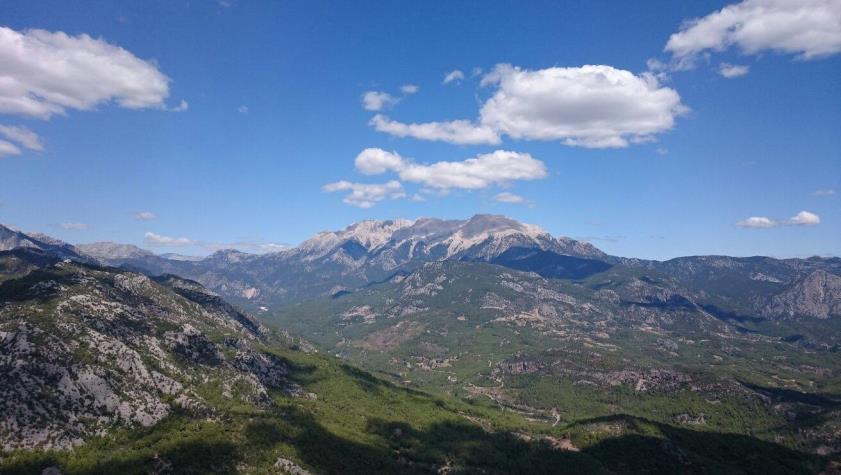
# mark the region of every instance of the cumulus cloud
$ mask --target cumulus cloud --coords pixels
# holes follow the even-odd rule
[[[767,217],[763,217],[750,217],[746,219],[740,221],[736,223],[737,226],[747,228],[770,228],[778,226],[779,223],[777,221]]]
[[[250,111],[249,110],[248,106],[244,105],[242,105],[237,108],[237,112],[241,114],[246,114]]]
[[[675,90],[662,86],[652,74],[636,75],[628,71],[604,65],[591,65],[567,68],[556,67],[532,71],[501,64],[483,78],[482,85],[497,85],[497,90],[480,110],[480,122],[484,125],[518,139],[547,140],[560,140],[569,145],[595,148],[624,147],[628,144],[651,140],[655,134],[665,132],[674,126],[675,118],[688,110],[681,102],[680,97]]]
[[[665,47],[666,51],[679,58],[691,57],[707,51],[722,51],[735,46],[746,54],[755,54],[768,50],[797,55],[799,59],[813,59],[841,52],[841,2],[836,0],[745,0],[740,3],[729,5],[704,17],[685,22],[677,33],[671,35]]]
[[[158,234],[151,232],[146,232],[144,236],[145,240],[148,245],[155,246],[181,247],[185,246],[200,245],[200,241],[195,241],[185,237],[172,237]]]
[[[387,108],[397,103],[400,99],[393,97],[390,93],[375,91],[366,91],[362,97],[363,108],[370,111],[379,111],[385,108]]]
[[[749,66],[743,65],[735,65],[727,63],[722,63],[719,67],[719,74],[724,77],[729,79],[738,77],[743,76],[749,73]]]
[[[358,154],[355,160],[355,167],[362,173],[368,175],[380,174],[390,170],[397,171],[404,168],[409,162],[396,152],[391,152],[378,148],[367,148]]]
[[[3,66],[0,72],[0,113],[21,115],[44,119],[56,114],[63,114],[68,109],[89,110],[103,103],[114,102],[123,107],[134,109],[149,108],[165,108],[164,100],[169,96],[169,80],[153,62],[140,59],[123,48],[84,34],[74,36],[61,32],[52,32],[35,29],[19,32],[6,27],[0,27],[0,62]]]
[[[0,125],[0,135],[11,141],[15,142],[19,145],[31,150],[38,151],[43,151],[44,147],[38,135],[27,128],[11,126]]]
[[[819,216],[813,213],[806,211],[801,211],[794,216],[788,219],[787,224],[791,225],[804,226],[813,226],[821,223],[821,221]]]
[[[376,130],[396,136],[460,144],[500,144],[503,133],[515,139],[536,140],[558,140],[568,145],[595,148],[625,147],[630,144],[651,141],[656,135],[672,128],[676,118],[688,111],[675,90],[660,85],[658,79],[651,73],[636,75],[631,72],[603,65],[591,65],[569,68],[556,67],[531,71],[501,63],[481,79],[482,86],[496,86],[494,93],[482,106],[477,121],[459,120],[441,122],[407,123],[395,121],[381,115],[376,116],[369,122]]]
[[[813,192],[813,196],[824,197],[832,196],[835,194],[835,190],[831,189],[820,189]]]
[[[356,168],[363,174],[378,174],[390,171],[397,173],[401,180],[421,184],[431,189],[446,190],[453,188],[472,189],[485,188],[518,180],[533,180],[547,177],[545,164],[526,153],[499,150],[462,161],[441,161],[429,164],[415,163],[395,153],[376,148],[369,148],[361,152],[355,159]]]
[[[150,211],[143,211],[135,214],[134,217],[137,220],[146,221],[153,220],[157,218],[156,214]]]
[[[457,120],[441,122],[413,123],[404,123],[392,120],[379,114],[371,119],[370,123],[377,131],[400,137],[408,137],[430,141],[440,141],[463,145],[495,145],[501,142],[499,135],[489,127],[475,124],[467,120]]]
[[[89,228],[88,224],[75,222],[63,222],[65,223],[60,223],[56,225],[59,228],[65,230],[84,230]]]
[[[819,216],[808,211],[800,211],[799,213],[785,220],[778,220],[766,217],[751,217],[736,223],[738,227],[753,228],[774,228],[782,225],[793,226],[812,226],[820,224],[821,221]]]
[[[494,197],[494,200],[499,202],[513,204],[522,204],[527,203],[527,200],[521,196],[513,193],[507,192],[501,192]]]
[[[400,182],[395,180],[382,184],[371,184],[355,183],[343,180],[322,186],[322,190],[326,192],[351,191],[343,200],[346,204],[363,208],[371,208],[378,202],[388,199],[395,199],[404,198],[406,195]]]
[[[419,90],[419,86],[412,84],[407,84],[402,86],[401,87],[400,89],[403,94],[410,95],[417,93]]]
[[[456,69],[445,74],[444,78],[442,82],[444,84],[448,84],[453,82],[460,83],[465,77],[464,73],[460,70]]]

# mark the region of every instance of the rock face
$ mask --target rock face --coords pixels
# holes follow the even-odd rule
[[[140,274],[63,261],[38,268],[22,276],[0,282],[0,446],[5,449],[26,448],[66,448],[78,444],[91,435],[102,434],[117,426],[150,426],[168,415],[176,406],[198,411],[204,406],[197,385],[222,386],[225,397],[259,405],[272,404],[266,389],[298,390],[283,377],[288,371],[283,361],[256,350],[258,344],[267,337],[267,330],[194,282],[170,276],[154,279]]]
[[[814,317],[818,318],[841,317],[841,277],[822,270],[817,270],[800,280],[793,286],[787,290],[773,297],[770,302],[763,310],[764,315],[774,318]]]
[[[55,256],[65,258],[70,258],[80,260],[88,260],[71,245],[44,235],[34,234],[26,234],[22,232],[14,230],[0,224],[0,251],[6,251],[23,248],[45,251]]]

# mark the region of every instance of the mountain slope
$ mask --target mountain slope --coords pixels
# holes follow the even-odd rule
[[[143,275],[110,270],[63,261],[0,284],[0,368],[5,380],[0,392],[0,442],[6,449],[40,447],[68,448],[86,438],[123,425],[151,426],[178,408],[206,406],[200,389],[216,380],[233,398],[257,404],[268,401],[267,387],[287,389],[282,376],[289,370],[280,362],[254,349],[267,332],[258,324],[194,283],[173,277],[153,280]],[[193,380],[198,375],[204,381],[198,386]]]
[[[764,433],[766,438],[786,438],[813,451],[841,451],[841,369],[836,356],[841,344],[841,318],[784,322],[776,320],[732,321],[712,314],[694,300],[701,297],[658,275],[615,267],[577,282],[543,277],[484,263],[448,261],[426,264],[409,275],[334,298],[324,297],[263,316],[297,334],[306,335],[326,351],[398,380],[406,380],[426,390],[442,390],[461,397],[485,397],[531,418],[559,423],[622,412],[662,423],[740,433]]]
[[[45,235],[35,234],[26,234],[22,232],[14,230],[0,224],[0,251],[5,251],[22,248],[35,249],[47,252],[59,257],[68,258],[87,261],[88,259],[80,254],[77,249],[73,246]]]

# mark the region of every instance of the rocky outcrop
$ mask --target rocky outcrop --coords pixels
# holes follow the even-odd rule
[[[294,384],[287,381],[288,369],[284,361],[257,348],[268,331],[193,282],[171,277],[157,281],[143,275],[65,261],[43,266],[31,261],[34,271],[0,282],[0,448],[68,448],[82,443],[92,435],[102,435],[116,427],[153,425],[179,407],[192,411],[204,411],[207,407],[198,395],[197,384],[223,387],[222,396],[264,406],[272,403],[268,391],[276,389],[309,398]]]
[[[770,303],[762,309],[762,315],[771,318],[784,318],[809,317],[825,319],[832,317],[841,317],[841,277],[822,270],[816,270],[797,282],[794,286],[783,292],[772,297]]]

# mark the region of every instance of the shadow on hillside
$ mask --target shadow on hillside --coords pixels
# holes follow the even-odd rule
[[[208,473],[221,474],[237,474],[236,466],[242,459],[236,445],[230,441],[205,441],[190,439],[169,444],[164,448],[160,448],[153,453],[148,450],[139,449],[128,453],[121,452],[113,457],[91,457],[85,460],[75,462],[70,466],[63,466],[57,454],[27,454],[18,461],[7,462],[1,471],[5,475],[26,475],[39,474],[48,467],[58,467],[64,475],[107,475],[118,474],[137,475],[153,473],[204,474]]]
[[[841,399],[836,395],[827,395],[816,393],[806,393],[791,389],[770,387],[763,386],[742,382],[745,387],[771,398],[774,404],[787,404],[788,422],[776,428],[780,431],[820,427],[826,423],[831,421],[837,417],[836,411],[841,407]]]
[[[778,444],[739,434],[692,430],[625,415],[615,415],[579,421],[569,427],[589,430],[622,427],[628,434],[606,438],[587,448],[582,452],[601,461],[612,471],[620,473],[751,473],[766,474],[789,473],[817,473],[827,462],[825,458],[794,450]]]
[[[548,443],[503,432],[488,432],[466,421],[452,420],[417,429],[406,423],[371,418],[363,432],[352,438],[338,435],[317,422],[309,412],[297,406],[289,406],[277,412],[252,416],[238,436],[223,438],[220,433],[208,439],[171,427],[158,431],[164,441],[141,434],[105,458],[80,465],[85,468],[62,467],[65,474],[234,473],[243,464],[253,467],[272,465],[280,447],[292,447],[298,461],[313,472],[326,474],[435,473],[445,467],[452,473],[521,474],[564,473],[791,473],[816,473],[827,464],[827,460],[747,436],[690,430],[622,415],[581,421],[572,426],[594,429],[600,425],[623,426],[624,433],[602,439],[577,452],[558,450]],[[39,473],[45,467],[57,464],[56,459],[45,457],[5,466],[4,474]]]
[[[368,372],[347,364],[342,364],[340,367],[342,371],[354,381],[355,381],[360,388],[367,392],[376,393],[384,390],[399,391],[417,397],[431,398],[429,394],[415,389],[395,384],[385,379],[380,378]]]
[[[762,393],[770,397],[776,402],[805,404],[820,407],[826,409],[833,409],[841,407],[841,398],[814,393],[806,393],[795,390],[783,388],[766,387],[745,382],[740,383],[753,391]]]

